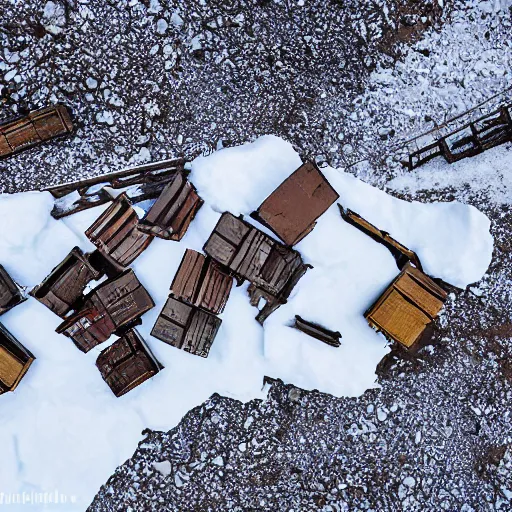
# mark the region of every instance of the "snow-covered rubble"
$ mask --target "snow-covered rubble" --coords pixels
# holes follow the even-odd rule
[[[75,508],[82,511],[114,469],[131,454],[143,428],[169,430],[188,411],[216,392],[245,401],[264,396],[263,375],[277,377],[307,389],[316,389],[338,396],[357,396],[375,385],[375,367],[389,349],[384,338],[368,327],[362,313],[399,272],[389,251],[343,221],[335,204],[320,219],[315,229],[296,247],[313,267],[299,283],[288,302],[270,317],[263,328],[255,321],[256,311],[249,303],[245,286],[233,290],[222,318],[223,323],[207,360],[166,345],[149,335],[186,247],[200,250],[224,209],[248,215],[270,191],[298,167],[301,161],[289,143],[268,135],[249,145],[222,150],[193,162],[191,178],[205,202],[181,243],[156,239],[132,267],[157,304],[144,318],[140,331],[166,369],[122,398],[115,398],[95,367],[95,359],[108,342],[84,355],[68,339],[53,332],[60,319],[32,298],[3,316],[1,321],[38,358],[16,392],[1,396],[0,441],[3,450],[0,477],[3,493],[59,491],[76,497]],[[429,273],[462,287],[481,278],[490,263],[493,245],[488,218],[473,207],[457,203],[406,203],[338,170],[327,167],[323,172],[340,195],[340,202],[384,229],[416,251]],[[1,197],[0,261],[20,284],[30,287],[38,283],[76,244],[85,250],[94,249],[82,233],[106,206],[82,212],[59,222],[50,217],[52,202],[49,193],[28,193]],[[343,333],[341,348],[331,348],[289,327],[295,313]]]

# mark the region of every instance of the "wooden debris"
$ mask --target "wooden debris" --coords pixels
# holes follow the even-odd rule
[[[383,333],[389,340],[398,342],[408,350],[420,341],[425,331],[434,320],[442,308],[448,294],[431,279],[422,272],[414,267],[409,263],[365,314],[370,326]]]
[[[178,173],[184,173],[184,159],[172,159],[140,166],[92,178],[51,187],[47,189],[56,199],[52,214],[53,218],[60,218],[113,201],[112,191],[124,191],[133,204],[158,198],[165,186]]]
[[[106,258],[121,271],[139,256],[153,240],[153,236],[143,233],[138,229],[139,219],[127,196],[123,192],[114,202],[84,233]]]
[[[317,339],[333,347],[338,347],[342,344],[340,342],[341,335],[339,332],[335,332],[327,329],[317,324],[307,321],[303,319],[298,315],[296,315],[294,327],[308,335]]]
[[[0,315],[8,311],[26,300],[26,298],[21,289],[13,280],[4,268],[4,267],[0,265]]]
[[[54,268],[50,274],[46,277],[42,283],[31,290],[29,294],[45,305],[56,314],[63,318],[72,310],[75,309],[77,303],[82,297],[85,288],[92,280],[96,280],[100,278],[102,273],[98,271],[92,266],[87,257],[78,247],[75,247],[58,266]]]
[[[192,184],[188,181],[183,173],[177,173],[165,187],[156,201],[139,224],[140,231],[165,239],[179,241],[184,235],[197,212],[204,202],[198,195]]]
[[[410,154],[408,164],[409,170],[415,169],[432,159],[442,155],[449,164],[468,157],[474,156],[488,149],[512,140],[512,122],[511,113],[512,105],[504,105],[498,109],[474,121],[469,123],[429,144]]]
[[[69,133],[73,132],[73,126],[70,115],[67,108],[62,105],[57,105],[30,112],[27,116],[14,119],[0,125],[0,158],[7,157],[22,150],[30,148],[38,144]]]
[[[308,234],[314,227],[318,218],[340,197],[331,186],[316,165],[312,162],[306,162],[284,181],[262,204],[251,216],[270,229],[288,245],[293,246]]]
[[[32,353],[24,347],[14,337],[4,326],[0,324],[0,395],[9,391],[14,391],[28,370],[35,358]]]
[[[154,302],[131,269],[128,269],[117,277],[109,279],[101,284],[87,295],[80,310],[67,319],[57,327],[56,332],[64,334],[72,339],[77,347],[84,352],[88,352],[93,347],[107,340],[112,334],[137,322],[140,316],[155,306]]]
[[[188,304],[183,301],[173,297],[169,297],[154,326],[151,335],[173,346],[202,357],[207,357],[211,346],[222,322],[220,318],[195,306]]]
[[[171,292],[174,297],[190,304],[207,310],[212,313],[217,314],[221,314],[229,297],[233,281],[233,278],[224,272],[217,263],[206,257],[202,254],[191,249],[187,249],[172,283],[171,288]]]
[[[379,229],[351,210],[343,208],[339,203],[338,205],[341,215],[344,220],[387,248],[392,254],[396,261],[397,265],[400,270],[409,262],[412,262],[418,269],[422,270],[421,262],[415,252],[410,250],[392,237],[385,231]]]
[[[130,329],[119,339],[110,346],[101,352],[96,361],[96,364],[104,380],[109,386],[116,397],[122,396],[158,373],[163,367],[157,360],[136,329]]]
[[[256,318],[261,324],[276,309],[286,302],[293,288],[310,266],[304,264],[299,253],[279,243],[241,218],[236,217],[230,213],[226,212],[222,216],[204,247],[204,252],[229,270],[241,282],[246,279],[251,282],[249,292],[252,305],[258,306],[261,298],[266,302]]]

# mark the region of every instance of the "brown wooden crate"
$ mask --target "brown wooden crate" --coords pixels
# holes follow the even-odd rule
[[[18,360],[15,356],[4,347],[0,345],[0,379],[5,387],[11,388],[12,387],[23,370],[24,366],[22,362]]]
[[[12,147],[13,151],[17,151],[22,149],[25,147],[33,145],[42,141],[33,126],[31,122],[26,121],[22,123],[21,122],[14,128],[10,129],[5,135],[10,146]]]
[[[262,204],[255,213],[254,217],[270,229],[286,243],[291,246],[297,243],[313,229],[316,220],[339,198],[337,194],[314,163],[306,162],[282,183]]]
[[[62,122],[58,112],[55,109],[54,111],[46,112],[37,116],[32,120],[34,128],[43,142],[57,136],[67,133],[67,129]]]
[[[7,140],[4,134],[0,133],[0,157],[8,156],[12,153],[12,149]]]
[[[395,283],[394,287],[406,296],[431,318],[435,318],[443,306],[443,302],[424,288],[406,272]]]

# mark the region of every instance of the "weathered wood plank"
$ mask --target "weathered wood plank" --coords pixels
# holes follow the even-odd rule
[[[22,290],[14,281],[1,264],[0,267],[0,315],[8,311],[26,300],[26,298]]]
[[[334,347],[338,347],[341,345],[340,340],[342,335],[337,331],[332,331],[315,323],[310,322],[305,320],[296,314],[294,327],[299,330],[310,336],[315,338],[329,345]]]

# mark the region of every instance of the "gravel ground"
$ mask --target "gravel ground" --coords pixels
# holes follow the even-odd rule
[[[59,100],[73,108],[78,129],[73,138],[60,140],[1,162],[0,188],[10,193],[119,169],[126,165],[177,155],[193,156],[220,146],[246,142],[264,133],[275,133],[292,142],[301,154],[337,165],[352,165],[353,172],[382,187],[404,172],[398,162],[400,155],[387,157],[411,135],[428,129],[511,85],[510,2],[465,1],[425,2],[378,0],[367,2],[253,1],[113,2],[81,1],[47,2],[0,0],[0,94],[3,100],[2,117]],[[412,358],[394,352],[378,367],[380,389],[367,391],[360,399],[339,399],[316,392],[306,392],[273,380],[267,400],[243,404],[217,395],[185,416],[180,425],[166,433],[147,431],[133,457],[118,469],[93,502],[90,511],[164,510],[325,511],[356,510],[510,510],[512,494],[510,401],[511,397],[512,303],[512,202],[494,193],[505,186],[498,176],[484,183],[462,182],[447,188],[422,190],[410,196],[394,191],[397,196],[424,201],[461,199],[482,209],[491,219],[496,242],[492,265],[482,282],[449,299],[435,335],[436,343]],[[504,98],[499,97],[484,107],[491,108]]]

